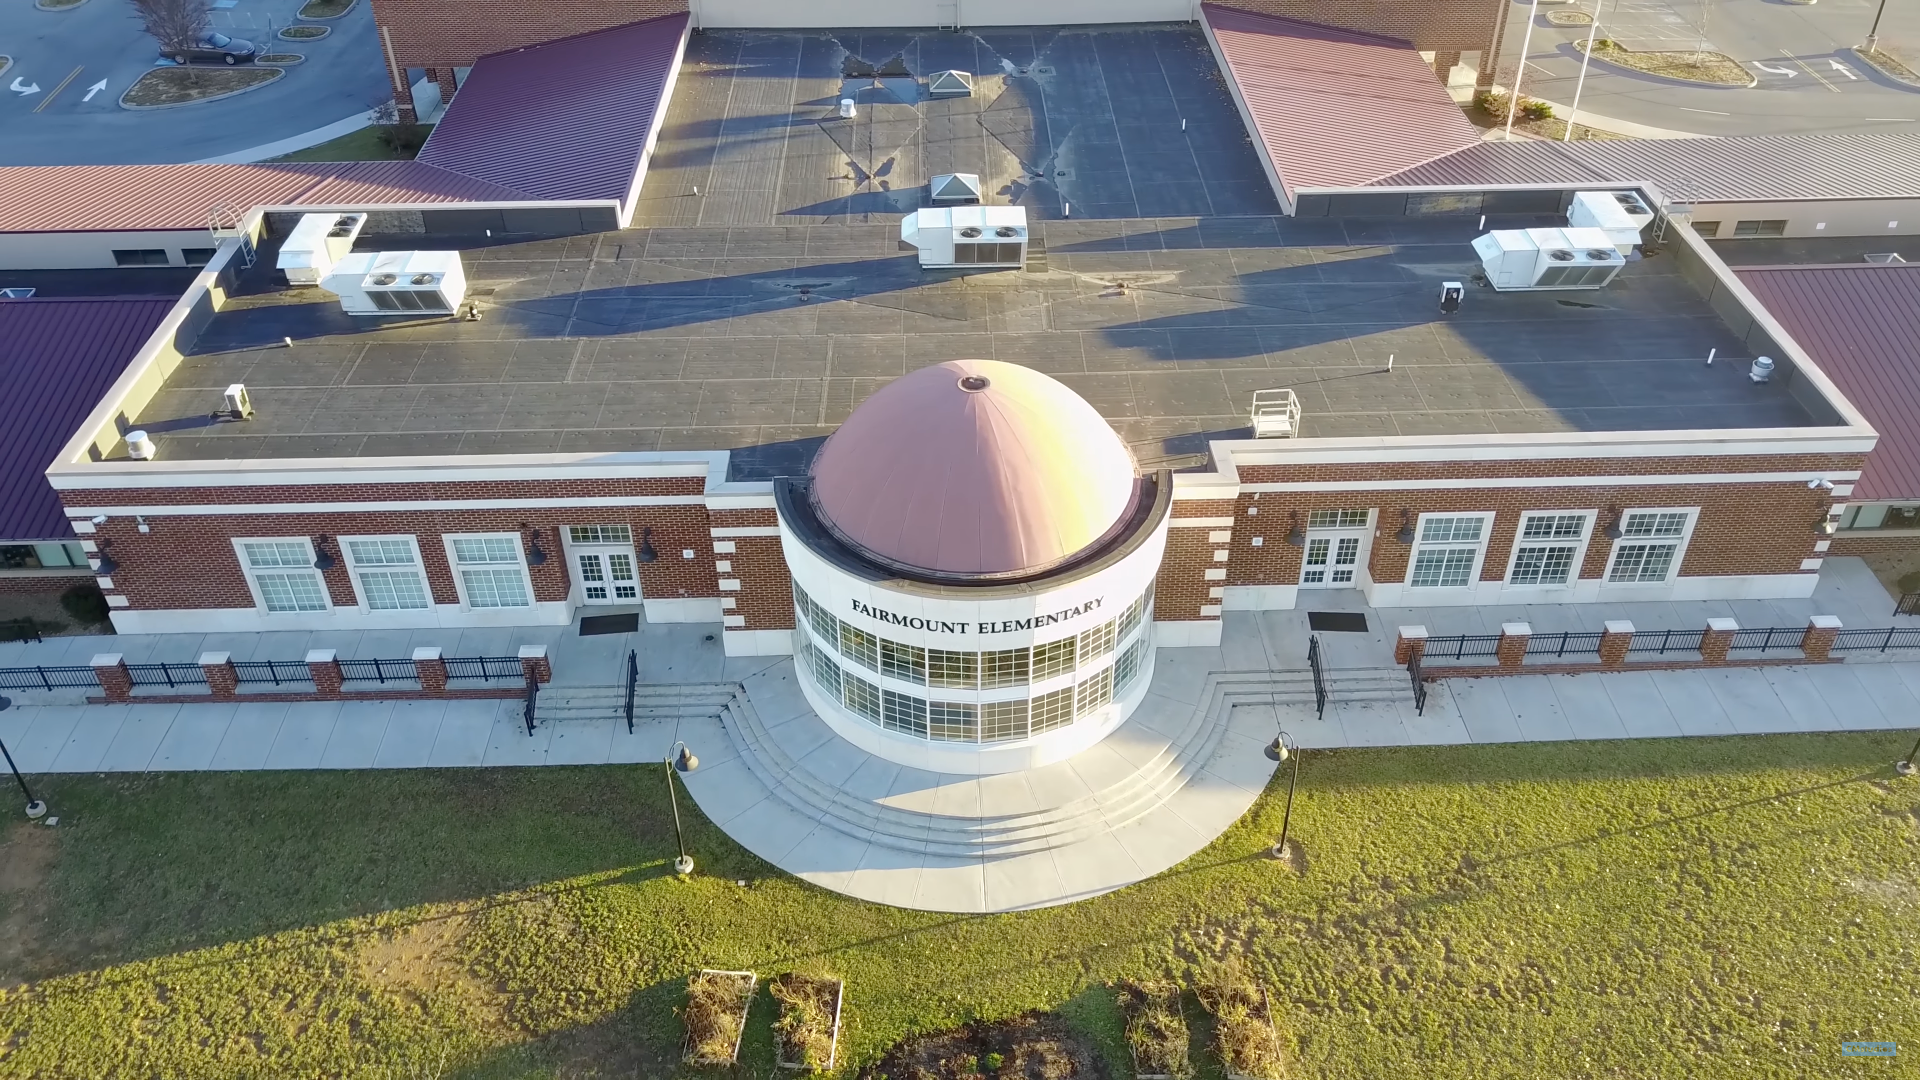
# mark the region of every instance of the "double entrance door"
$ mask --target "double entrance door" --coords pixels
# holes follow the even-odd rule
[[[569,528],[569,548],[583,603],[590,605],[635,604],[641,599],[630,529],[625,526],[575,526]]]
[[[1370,536],[1370,512],[1366,510],[1311,512],[1305,536],[1300,584],[1301,588],[1351,588],[1357,585],[1357,575],[1364,565]]]

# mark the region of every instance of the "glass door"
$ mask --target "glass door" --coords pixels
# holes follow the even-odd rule
[[[618,551],[584,551],[575,553],[584,603],[592,605],[606,605],[637,602],[639,595],[639,588],[635,572],[634,556],[631,550]]]
[[[1300,584],[1302,588],[1344,588],[1355,586],[1366,534],[1366,530],[1323,530],[1310,528],[1305,534],[1304,553]]]

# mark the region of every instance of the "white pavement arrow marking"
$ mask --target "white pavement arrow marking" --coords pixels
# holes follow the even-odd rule
[[[83,102],[90,101],[93,96],[100,91],[106,89],[108,82],[106,79],[102,79],[88,88],[87,92],[83,98]]]
[[[1780,75],[1790,78],[1795,77],[1797,73],[1789,69],[1775,68],[1756,61],[1753,66],[1762,71],[1772,74]]]
[[[1857,76],[1846,66],[1842,64],[1836,59],[1830,58],[1829,63],[1833,69],[1845,75],[1851,81],[1857,81]]]
[[[22,85],[22,78],[16,77],[9,86],[8,89],[24,96],[40,92],[40,88],[37,83],[26,85]]]

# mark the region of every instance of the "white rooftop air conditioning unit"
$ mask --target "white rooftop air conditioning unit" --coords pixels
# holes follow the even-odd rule
[[[902,219],[901,240],[918,249],[921,268],[1024,268],[1030,232],[1024,207],[955,206],[923,208]]]
[[[350,252],[367,219],[364,213],[324,213],[303,215],[281,246],[277,266],[285,275],[290,285],[306,286],[317,285],[330,273],[336,263]]]
[[[1569,227],[1601,229],[1606,232],[1621,255],[1629,254],[1642,240],[1642,228],[1652,220],[1652,214],[1632,192],[1576,192],[1568,212]]]
[[[1606,285],[1625,265],[1624,256],[1614,247],[1605,231],[1592,228],[1500,230],[1483,234],[1472,242],[1488,281],[1498,291],[1593,289]]]
[[[339,294],[343,311],[352,315],[453,314],[465,299],[466,281],[459,253],[451,251],[354,252],[337,262],[331,274],[320,282],[322,287]]]

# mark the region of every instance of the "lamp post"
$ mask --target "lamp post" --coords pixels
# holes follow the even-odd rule
[[[1287,799],[1283,816],[1283,825],[1279,840],[1271,850],[1276,860],[1288,858],[1287,848],[1291,813],[1298,776],[1299,749],[1289,734],[1282,729],[1265,751],[1270,759],[1283,763],[1292,762]]]
[[[1531,34],[1538,17],[1538,0],[1532,0],[1527,28],[1525,33],[1515,76],[1514,84],[1510,91],[1510,104],[1505,126],[1503,141],[1511,141],[1515,115],[1520,99],[1520,91],[1530,45]]]
[[[675,746],[679,752],[677,757],[669,757],[667,779],[679,854],[674,863],[676,874],[683,876],[689,875],[694,869],[694,861],[686,852],[681,821],[677,809],[677,797],[674,789],[673,772],[678,771],[684,773],[694,771],[698,766],[698,759],[684,742],[676,742]]]
[[[16,782],[27,800],[26,813],[29,819],[37,820],[45,816],[47,809],[46,804],[35,797],[20,772],[4,742],[0,740],[0,756],[4,756],[6,762]],[[11,706],[11,700],[0,695],[0,711],[4,711]]]
[[[1920,739],[1917,739],[1914,747],[1909,752],[1905,759],[1897,762],[1895,768],[1897,773],[1902,776],[1913,776],[1920,768]]]
[[[1562,141],[1571,141],[1572,135],[1577,117],[1579,104],[1588,70],[1598,25],[1600,21],[1600,0],[1596,0],[1595,8],[1586,45],[1582,55],[1581,69]]]
[[[1877,31],[1886,6],[1886,0],[1881,0],[1872,26],[1864,44],[1864,50],[1871,53],[1877,51]],[[1909,761],[1913,761],[1910,756]]]

